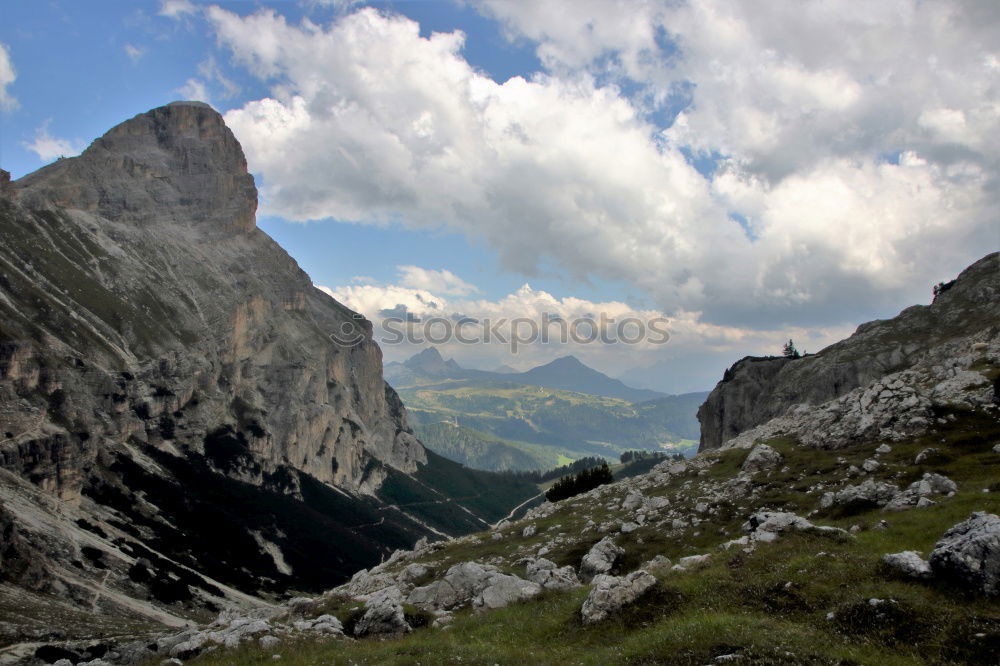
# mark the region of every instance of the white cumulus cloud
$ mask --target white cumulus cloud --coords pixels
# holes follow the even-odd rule
[[[193,14],[197,12],[197,8],[194,3],[189,0],[161,0],[159,14],[163,16],[176,19],[188,15]]]
[[[19,104],[16,98],[9,92],[8,87],[12,85],[17,77],[16,71],[13,64],[8,47],[4,44],[0,42],[0,110],[7,111],[17,108]]]
[[[81,141],[62,138],[51,135],[49,131],[50,120],[46,120],[42,125],[37,128],[32,141],[25,141],[21,144],[27,149],[35,153],[42,162],[50,162],[61,157],[71,157],[80,153],[85,146]]]
[[[327,218],[428,228],[443,226],[487,241],[507,268],[530,275],[546,265],[578,280],[593,276],[630,283],[652,297],[663,312],[739,329],[853,322],[929,296],[929,287],[1000,244],[996,222],[1000,145],[1000,25],[994,3],[926,3],[909,0],[859,4],[763,2],[580,2],[568,13],[562,3],[485,2],[482,10],[503,21],[512,38],[534,41],[546,71],[497,83],[463,59],[463,32],[420,34],[419,25],[404,17],[364,7],[321,25],[306,20],[295,26],[270,9],[243,16],[212,6],[205,14],[234,61],[271,86],[270,95],[228,112],[226,119],[245,148],[251,168],[264,176],[263,195],[268,212],[299,220]],[[714,169],[702,172],[692,167],[692,156],[714,160]]]

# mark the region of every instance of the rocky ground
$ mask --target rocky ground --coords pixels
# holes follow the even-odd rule
[[[396,552],[389,560],[320,596],[248,613],[223,612],[215,622],[144,641],[118,644],[90,662],[78,647],[74,664],[192,662],[202,664],[291,663],[712,663],[849,664],[996,663],[1000,656],[1000,440],[999,410],[973,385],[965,399],[937,408],[921,432],[905,437],[878,437],[832,449],[817,449],[787,435],[702,454],[687,463],[663,462],[649,473],[532,510],[523,520],[502,523],[491,531]],[[985,377],[995,370],[997,358],[991,355],[977,360]],[[862,408],[879,410],[875,399]]]

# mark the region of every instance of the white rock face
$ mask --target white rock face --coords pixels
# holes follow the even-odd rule
[[[656,584],[656,578],[644,570],[637,570],[624,577],[619,577],[600,574],[593,579],[593,587],[581,609],[581,617],[584,624],[592,624],[604,620],[625,606],[632,603]]]
[[[610,572],[618,558],[624,555],[625,550],[616,545],[612,537],[605,537],[591,548],[582,558],[579,573],[580,578],[585,581],[590,581],[594,576]]]
[[[928,562],[923,559],[917,551],[903,551],[903,552],[884,555],[882,559],[884,563],[894,570],[901,574],[912,578],[921,579],[928,579],[932,576],[932,572]]]
[[[1000,594],[1000,516],[983,512],[975,512],[967,520],[957,524],[944,533],[935,546],[928,559],[930,567],[935,576],[994,596]]]
[[[136,513],[155,515],[161,525],[178,526],[167,492],[141,496],[135,477],[125,479],[121,465],[132,465],[173,492],[179,478],[150,458],[161,454],[200,473],[209,471],[252,486],[255,494],[302,500],[300,473],[354,495],[374,495],[390,468],[413,473],[428,457],[408,425],[402,402],[382,378],[381,351],[372,339],[371,324],[317,288],[295,261],[255,224],[257,192],[241,147],[219,113],[202,103],[181,102],[144,112],[107,131],[79,156],[60,160],[0,189],[4,215],[0,262],[5,267],[0,308],[0,408],[5,434],[0,466],[36,489],[79,514],[38,530],[37,547],[56,559],[24,558],[57,578],[67,562],[55,561],[89,543],[74,522],[79,518],[100,526],[109,508],[82,498],[99,495],[96,484],[120,489]],[[277,518],[272,530],[247,528],[268,560],[245,557],[246,573],[216,581],[226,603],[250,604],[233,586],[250,595],[263,592],[252,584],[279,575],[290,589],[300,589],[312,564],[303,553],[351,567],[378,560],[380,538],[368,535],[349,546],[352,556],[337,560],[328,549],[299,550],[288,519]],[[168,608],[154,608],[147,593],[123,575],[133,559],[113,545],[121,536],[101,527],[110,536],[99,548],[109,553],[109,568],[79,570],[89,587],[102,589],[100,608],[182,622]],[[195,531],[171,536],[173,554],[198,552],[206,561],[222,555],[209,538]],[[12,484],[4,482],[2,504],[20,526],[40,526],[33,508],[5,501]],[[207,483],[178,490],[197,507]],[[194,593],[193,604],[217,603]]]

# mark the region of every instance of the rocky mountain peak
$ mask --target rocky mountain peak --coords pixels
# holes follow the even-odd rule
[[[172,103],[138,115],[118,125],[96,140],[79,157],[63,158],[16,182],[23,201],[30,205],[53,205],[87,211],[111,220],[145,224],[186,224],[206,230],[247,231],[254,229],[257,192],[240,145],[220,114],[207,104],[187,101]]]
[[[446,361],[435,347],[430,347],[415,354],[403,364],[408,368],[432,375],[441,375],[456,371],[463,370],[452,358]]]

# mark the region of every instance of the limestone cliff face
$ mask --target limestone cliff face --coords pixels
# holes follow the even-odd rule
[[[404,409],[382,378],[380,350],[371,340],[369,323],[312,286],[309,278],[281,248],[255,226],[256,190],[240,146],[217,112],[204,104],[184,102],[152,110],[116,126],[76,158],[62,159],[13,183],[0,203],[0,398],[0,464],[66,500],[76,501],[89,471],[109,448],[148,444],[170,452],[201,452],[228,474],[256,484],[281,464],[352,491],[374,492],[385,473],[379,462],[409,473],[427,457],[407,426]]]
[[[911,306],[891,320],[878,320],[861,325],[852,336],[813,355],[797,359],[746,357],[732,366],[699,409],[698,416],[702,428],[700,451],[718,448],[739,435],[785,414],[801,405],[820,405],[872,384],[885,377],[919,367],[926,371],[921,375],[927,382],[951,380],[960,364],[988,363],[995,347],[1000,347],[1000,260],[997,253],[991,253],[968,268],[930,306]],[[969,351],[976,345],[983,345],[975,354]]]

